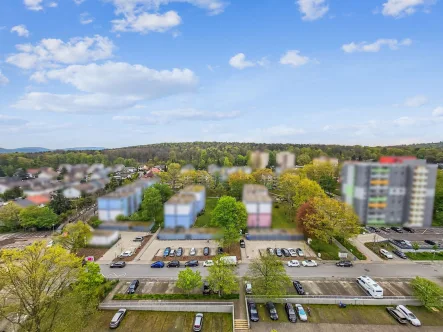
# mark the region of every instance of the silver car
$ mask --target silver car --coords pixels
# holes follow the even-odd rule
[[[196,249],[195,248],[191,248],[190,251],[189,255],[192,256],[196,255]]]
[[[194,320],[193,329],[194,332],[198,332],[202,331],[203,319],[203,314],[201,313],[197,313]]]

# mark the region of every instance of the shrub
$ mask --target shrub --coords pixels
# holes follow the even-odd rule
[[[97,228],[102,222],[103,221],[99,220],[97,216],[94,216],[90,218],[88,222],[90,226],[94,227],[92,228]]]

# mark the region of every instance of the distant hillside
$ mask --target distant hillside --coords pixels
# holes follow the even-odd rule
[[[60,151],[88,151],[103,150],[106,148],[102,147],[76,147],[61,149],[53,149],[53,150],[45,148],[39,147],[21,147],[23,148],[9,149],[0,148],[0,154],[11,153],[17,153],[15,152],[24,153],[37,153],[41,152]]]

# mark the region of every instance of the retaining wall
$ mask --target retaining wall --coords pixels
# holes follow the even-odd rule
[[[120,301],[112,300],[114,301],[99,304],[99,309],[104,310],[117,310],[120,308],[125,308],[129,310],[156,311],[181,312],[203,312],[226,313],[230,313],[234,316],[233,310],[234,306],[232,302],[222,302],[224,303],[216,302],[167,302],[163,301],[159,302],[151,301]]]
[[[254,297],[247,297],[247,300],[253,301],[257,303],[264,303],[268,301],[271,301],[275,303],[285,303],[287,302],[295,304],[295,303],[304,304],[337,304],[342,303],[352,305],[401,305],[406,305],[419,306],[423,304],[420,301],[413,297],[386,297],[382,299],[376,299],[369,297],[339,297],[335,296],[327,297],[319,297],[301,296],[299,297],[291,297],[274,299],[270,299]]]

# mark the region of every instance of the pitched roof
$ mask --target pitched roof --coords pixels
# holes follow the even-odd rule
[[[37,205],[44,204],[45,204],[49,203],[51,199],[49,195],[36,195],[32,196],[26,197],[28,198],[26,199]]]

